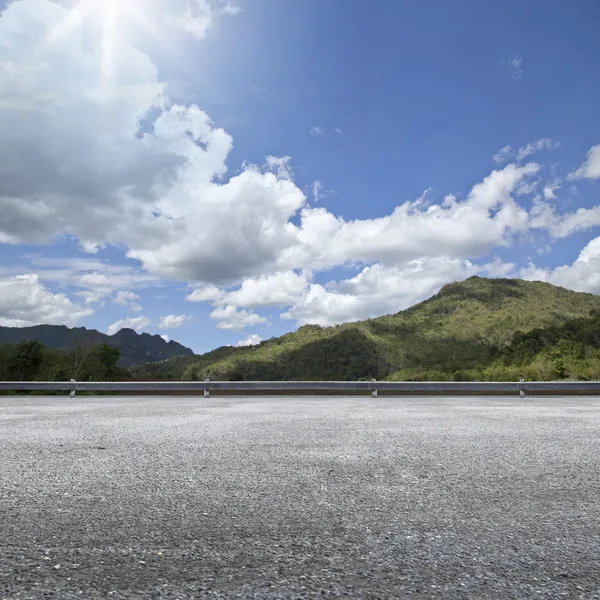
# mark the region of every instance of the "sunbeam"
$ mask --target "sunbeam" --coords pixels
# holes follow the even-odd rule
[[[152,2],[145,0],[136,0],[125,2],[118,0],[82,0],[69,10],[65,18],[51,30],[46,40],[50,43],[58,41],[74,29],[81,27],[82,23],[86,21],[99,24],[101,31],[101,70],[104,77],[108,79],[113,75],[119,39],[126,39],[130,34],[132,25],[137,25],[156,42],[165,48],[167,45],[156,23],[157,15],[152,12]]]

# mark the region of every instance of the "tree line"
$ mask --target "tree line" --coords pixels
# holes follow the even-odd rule
[[[14,344],[0,345],[0,379],[7,381],[67,381],[73,379],[80,381],[102,381],[126,378],[130,377],[129,370],[116,366],[120,356],[119,349],[105,343],[94,345],[83,345],[64,350],[52,349],[34,340]]]

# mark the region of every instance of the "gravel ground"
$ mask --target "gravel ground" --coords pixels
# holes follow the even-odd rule
[[[600,399],[596,398],[267,398],[0,398],[0,598],[122,599],[261,598],[600,598]]]

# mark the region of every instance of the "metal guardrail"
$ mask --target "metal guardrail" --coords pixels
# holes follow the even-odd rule
[[[534,392],[567,393],[600,393],[600,382],[417,382],[365,381],[207,381],[157,381],[149,382],[129,381],[107,382],[38,382],[24,381],[18,382],[0,381],[0,391],[67,391],[73,396],[78,392],[125,392],[129,391],[144,392],[202,392],[205,397],[209,397],[210,391],[269,392],[335,391],[340,392],[358,391],[371,392],[372,396],[377,396],[378,391],[395,392],[410,392],[418,394],[422,392],[455,393],[465,392],[498,393],[513,393],[523,395]]]

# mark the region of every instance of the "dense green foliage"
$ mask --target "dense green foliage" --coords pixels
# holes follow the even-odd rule
[[[82,327],[72,329],[65,326],[49,325],[39,325],[31,327],[20,328],[0,327],[0,344],[14,344],[24,341],[36,340],[47,347],[65,351],[78,346],[90,346],[102,344],[106,344],[119,350],[119,366],[128,366],[167,359],[177,356],[193,356],[193,351],[174,341],[167,342],[159,336],[145,333],[138,334],[134,330],[125,328],[111,336],[102,333],[96,330]]]
[[[224,347],[198,357],[181,357],[131,368],[134,376],[152,378],[244,380],[351,380],[362,379],[433,380],[515,380],[522,376],[540,380],[563,378],[600,378],[600,355],[598,351],[600,336],[600,297],[571,291],[542,282],[473,277],[465,281],[446,285],[435,297],[396,314],[328,328],[311,325],[302,327],[295,332],[263,342],[257,346],[241,348]]]
[[[93,346],[77,346],[68,351],[64,351],[48,348],[36,340],[31,340],[12,345],[0,345],[0,380],[17,381],[66,381],[74,378],[80,381],[100,381],[126,378],[130,375],[126,369],[117,366],[119,355],[119,350],[106,344],[100,344]]]

